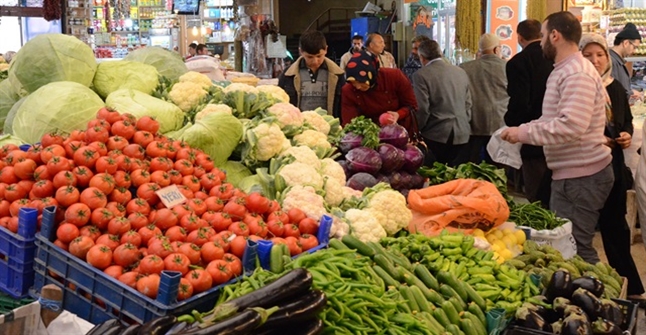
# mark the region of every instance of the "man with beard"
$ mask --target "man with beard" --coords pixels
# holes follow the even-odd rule
[[[541,24],[538,20],[529,19],[519,23],[517,27],[517,36],[518,44],[524,49],[506,63],[506,74],[508,83],[507,90],[509,101],[504,119],[507,126],[515,126],[535,120],[541,117],[543,100],[545,92],[547,80],[553,68],[553,62],[545,58],[540,44],[541,38]],[[526,144],[521,147],[522,169],[525,196],[531,202],[540,201],[545,208],[549,208],[551,171],[548,169],[542,147]]]
[[[560,217],[569,219],[572,223],[573,229],[572,233],[577,243],[577,252],[586,262],[595,263],[600,261],[592,242],[599,213],[607,198],[614,182],[614,175],[610,163],[612,159],[610,147],[605,146],[604,128],[612,112],[606,109],[607,94],[598,72],[591,63],[583,57],[577,48],[582,34],[581,24],[572,13],[563,11],[551,14],[543,22],[541,32],[541,46],[546,58],[554,61],[554,69],[548,78],[541,117],[537,120],[506,129],[502,134],[502,138],[510,142],[543,146],[548,166],[552,171],[550,208]]]
[[[422,67],[420,59],[418,53],[419,44],[423,41],[431,39],[424,35],[419,35],[412,39],[412,46],[411,53],[407,61],[402,70],[409,80],[413,83],[413,74]]]
[[[359,35],[355,35],[352,39],[352,46],[349,51],[342,55],[341,59],[340,60],[340,66],[344,71],[353,54],[357,53],[363,50],[364,49],[363,42],[363,36]]]
[[[629,97],[636,95],[633,91],[630,81],[631,74],[625,65],[625,58],[631,56],[641,44],[641,36],[635,25],[632,23],[627,23],[621,32],[618,33],[615,38],[610,53],[612,60],[612,77],[623,85],[626,90]]]

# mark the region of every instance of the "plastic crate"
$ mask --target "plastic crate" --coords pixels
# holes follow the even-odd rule
[[[625,333],[629,333],[633,335],[636,335],[636,329],[637,317],[638,305],[630,301],[618,299],[611,299],[616,302],[617,302],[624,312],[626,317],[625,328],[621,328]],[[504,335],[548,335],[552,333],[543,331],[537,330],[521,327],[513,324],[505,330]]]
[[[35,243],[35,236],[37,225],[38,210],[30,208],[21,208],[19,212],[19,222],[18,233],[16,234],[3,227],[0,227],[0,290],[14,298],[18,299],[26,296],[34,281],[34,275],[33,262],[36,248]]]
[[[0,294],[0,315],[4,315],[11,312],[15,309],[21,307],[30,303],[35,300],[29,298],[19,299],[14,298],[5,294]]]
[[[162,271],[159,293],[157,299],[152,299],[127,286],[53,244],[57,225],[55,221],[55,211],[43,215],[41,231],[36,237],[37,254],[34,262],[35,278],[32,296],[37,297],[42,287],[48,284],[55,284],[63,290],[63,308],[92,323],[97,324],[117,317],[123,324],[144,323],[158,316],[187,314],[194,310],[204,312],[213,309],[221,287],[237,281],[240,277],[201,293],[181,302],[176,301],[178,287],[181,276],[178,272]],[[242,262],[246,273],[255,270],[257,245],[254,241],[249,241]]]

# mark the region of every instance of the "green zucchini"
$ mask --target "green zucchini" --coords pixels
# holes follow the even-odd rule
[[[406,300],[409,307],[414,314],[416,310],[418,313],[420,310],[416,300],[414,296],[411,292],[409,287],[405,286],[400,286],[399,291],[404,299]]]
[[[475,315],[467,311],[465,311],[462,315],[462,319],[469,319],[473,324],[476,329],[478,334],[481,335],[487,335],[486,325],[481,322],[479,318]]]
[[[331,238],[328,244],[329,246],[330,247],[337,250],[350,250],[350,248],[344,244],[341,240],[335,238]]]
[[[458,325],[456,324],[450,324],[450,325],[446,327],[446,330],[453,335],[465,335],[460,329]]]
[[[445,299],[456,298],[460,303],[463,309],[467,306],[466,304],[459,295],[455,292],[451,286],[445,284],[441,284],[439,293],[443,295]]]
[[[345,244],[348,248],[357,250],[359,254],[372,258],[375,254],[374,250],[364,243],[358,239],[348,234],[343,236],[341,241]]]
[[[400,273],[395,267],[388,257],[385,256],[380,254],[378,254],[374,256],[374,262],[378,265],[390,275],[391,277],[399,282],[403,281],[402,280]]]
[[[279,245],[273,245],[270,251],[270,259],[269,263],[270,271],[274,273],[281,274],[284,270],[283,251],[284,249]]]
[[[415,299],[419,308],[420,313],[421,312],[430,312],[431,310],[430,305],[429,305],[427,300],[423,294],[421,289],[417,286],[409,286],[409,290],[412,295]]]
[[[437,291],[439,288],[439,283],[438,281],[430,272],[425,266],[421,264],[418,264],[414,266],[414,272],[416,275],[427,287]]]
[[[461,319],[459,322],[460,328],[465,334],[466,335],[480,335],[472,321],[469,319]]]
[[[452,324],[458,324],[459,320],[460,320],[459,315],[453,304],[449,301],[446,301],[442,303],[441,308],[443,309],[447,316],[449,320]]]
[[[471,313],[475,315],[480,321],[481,323],[486,325],[486,317],[483,311],[478,305],[473,302],[470,302],[468,306],[467,310]]]
[[[484,299],[479,295],[477,293],[475,289],[470,285],[466,283],[463,283],[463,287],[467,293],[468,297],[470,301],[476,303],[478,307],[482,309],[486,309],[486,303]]]
[[[444,327],[446,327],[451,324],[451,322],[448,318],[448,317],[442,308],[435,308],[432,313],[435,319]]]
[[[383,268],[378,265],[373,265],[373,269],[378,276],[382,279],[384,283],[386,288],[389,287],[396,287],[396,288],[400,286],[400,283],[390,276]]]
[[[456,296],[449,298],[448,301],[452,303],[458,313],[459,313],[463,312],[465,307],[464,308]]]
[[[465,302],[469,297],[466,290],[461,282],[459,282],[455,276],[449,272],[445,271],[439,271],[437,277],[440,282],[449,285],[460,297]]]

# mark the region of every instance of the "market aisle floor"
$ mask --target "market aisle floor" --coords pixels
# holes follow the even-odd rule
[[[631,252],[641,277],[643,283],[646,285],[646,248],[645,248],[640,235],[635,237],[635,242],[631,248]],[[641,308],[638,313],[637,335],[642,335],[646,334],[646,323],[645,310]],[[597,233],[593,242],[594,245],[602,261],[607,262],[600,235],[601,234]]]

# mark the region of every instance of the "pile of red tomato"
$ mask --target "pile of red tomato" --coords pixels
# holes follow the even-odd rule
[[[319,245],[316,236],[318,224],[298,209],[282,212],[279,204],[257,193],[245,194],[227,182],[225,173],[216,167],[208,155],[183,143],[158,134],[159,123],[150,117],[137,118],[103,107],[85,131],[79,130],[67,135],[53,133],[44,136],[41,142],[24,151],[13,145],[5,145],[0,151],[0,224],[15,233],[18,229],[18,212],[21,207],[37,208],[40,214],[46,206],[58,205],[57,216],[56,245],[127,285],[152,298],[156,298],[162,269],[182,272],[177,300],[182,300],[226,282],[242,273],[241,259],[248,239],[270,239],[276,244],[287,244],[293,256]],[[174,183],[189,201],[169,209],[165,207],[155,192]]]

